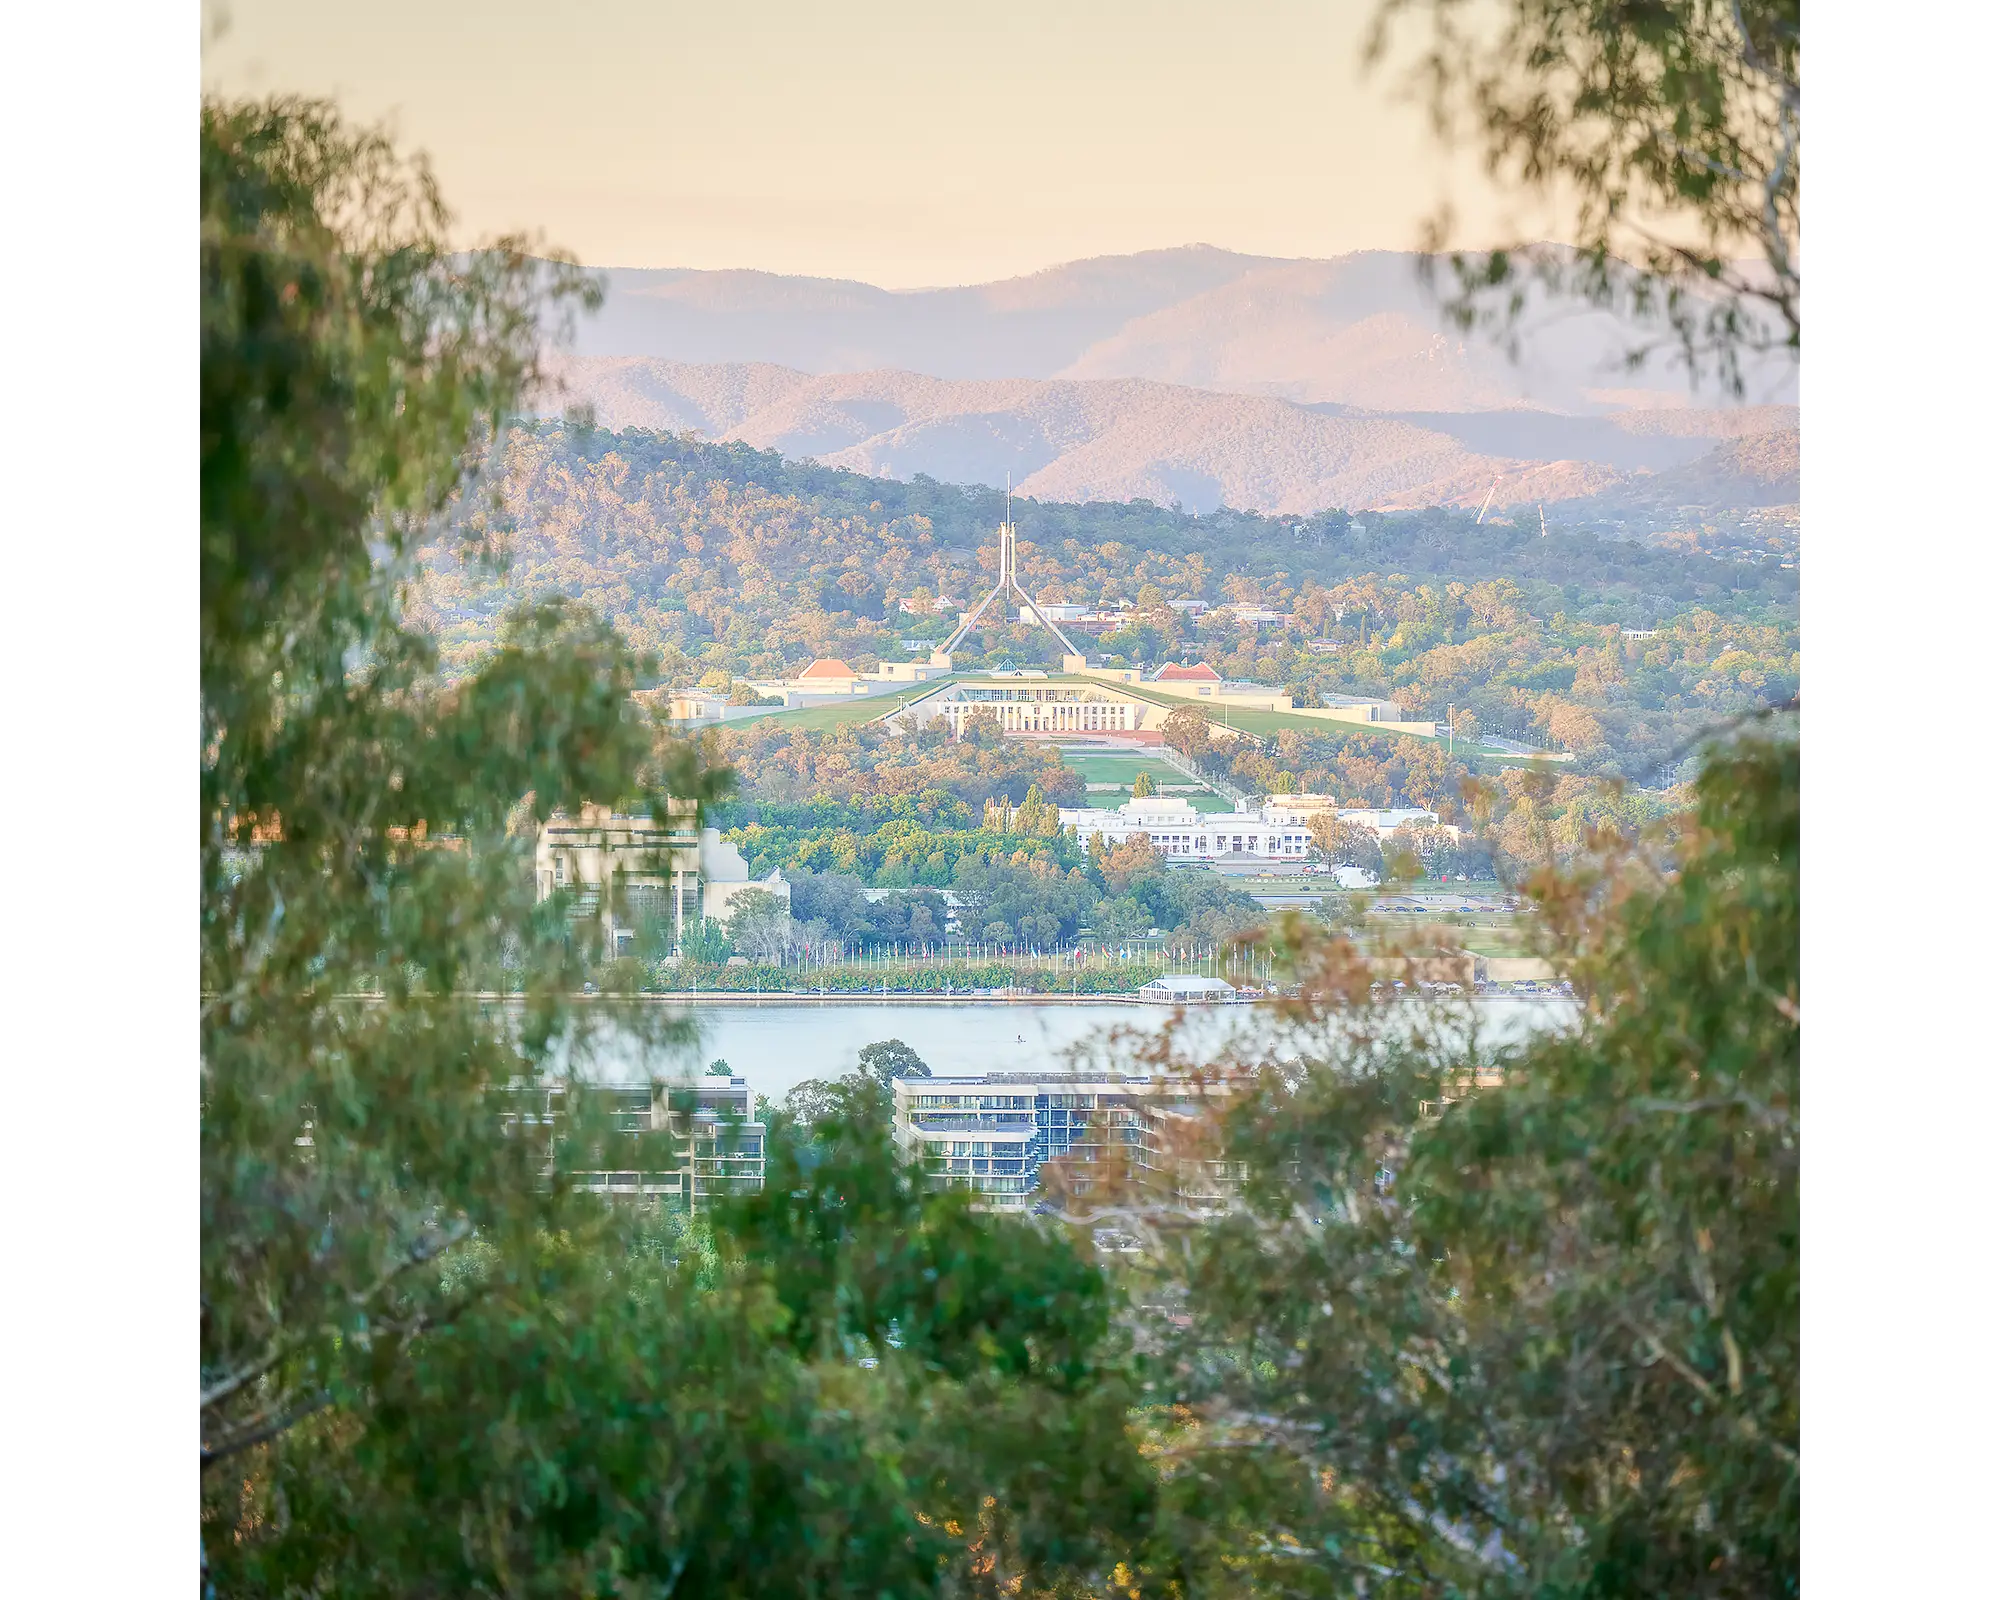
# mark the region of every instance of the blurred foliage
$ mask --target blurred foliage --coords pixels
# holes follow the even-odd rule
[[[1203,1502],[1237,1484],[1233,1517],[1265,1534],[1243,1592],[1400,1595],[1758,1595],[1797,1593],[1799,1389],[1798,745],[1761,728],[1711,755],[1694,815],[1639,847],[1607,835],[1593,864],[1539,882],[1549,929],[1586,1004],[1579,1027],[1510,1046],[1477,1039],[1471,1014],[1446,1003],[1387,1016],[1346,940],[1292,923],[1289,953],[1301,990],[1278,1027],[1297,1059],[1262,1067],[1260,1087],[1234,1112],[1234,1154],[1249,1172],[1242,1205],[1159,1248],[1151,1302],[1185,1311],[1159,1338],[1157,1398],[1178,1407],[1180,1449]],[[1263,1036],[1204,1059],[1215,1072],[1286,1060]]]
[[[364,1425],[329,1419],[281,1456],[269,1477],[246,1483],[237,1512],[249,1530],[225,1563],[233,1591],[562,1595],[648,1593],[852,1596],[1077,1592],[1078,1575],[1105,1572],[1146,1524],[1151,1483],[1125,1425],[1129,1401],[1105,1278],[1061,1233],[973,1216],[959,1196],[925,1197],[888,1142],[886,1124],[843,1102],[831,1122],[775,1138],[771,1185],[708,1216],[642,1212],[619,1218],[631,1248],[614,1254],[604,1232],[558,1236],[493,1268],[463,1314],[423,1339],[384,1382]]]
[[[524,608],[506,617],[476,671],[446,690],[428,644],[398,623],[395,592],[412,531],[459,492],[477,464],[477,446],[534,371],[539,308],[576,297],[577,280],[506,245],[465,257],[445,249],[445,217],[425,173],[315,104],[204,105],[202,110],[202,849],[203,1461],[219,1461],[378,1381],[408,1338],[450,1312],[424,1267],[474,1229],[496,1243],[540,1223],[550,1201],[527,1142],[500,1140],[486,1089],[532,1064],[558,1034],[577,960],[561,916],[536,915],[524,870],[537,806],[640,792],[653,739],[627,715],[637,664],[613,631],[565,601]],[[461,995],[501,985],[504,973],[527,999],[513,1031]]]
[[[712,1223],[578,1193],[569,1174],[637,1161],[668,1134],[622,1133],[574,1093],[558,1130],[524,1087],[590,1076],[594,1044],[612,1030],[656,1053],[687,1033],[645,1009],[573,1005],[595,920],[533,897],[532,852],[540,820],[556,805],[712,798],[717,775],[638,718],[630,694],[644,667],[611,628],[573,601],[530,602],[499,620],[491,643],[449,680],[399,606],[425,520],[474,482],[492,432],[534,372],[542,330],[581,283],[510,245],[454,254],[427,174],[315,103],[203,106],[202,1510],[204,1563],[213,1592],[607,1594],[649,1590],[830,1595],[992,1590],[1024,1575],[1071,1587],[1146,1506],[1146,1478],[1128,1441],[1104,1276],[1059,1233],[990,1225],[953,1197],[924,1198],[872,1117],[845,1134],[773,1130],[779,1187]]]
[[[1448,257],[1457,291],[1448,305],[1462,325],[1496,324],[1516,339],[1538,290],[1626,309],[1662,328],[1694,372],[1714,373],[1741,392],[1745,358],[1770,349],[1798,353],[1800,328],[1800,0],[1505,0],[1380,0],[1369,55],[1378,62],[1405,39],[1404,19],[1413,12],[1429,23],[1407,74],[1447,141],[1477,150],[1490,174],[1510,188],[1544,195],[1570,211],[1571,250],[1537,246]]]

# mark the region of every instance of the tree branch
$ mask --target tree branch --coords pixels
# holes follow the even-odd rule
[[[471,1224],[462,1219],[440,1233],[417,1240],[370,1284],[348,1296],[350,1306],[363,1310],[405,1271],[425,1264],[471,1234]],[[274,1341],[264,1355],[202,1390],[199,1409],[207,1410],[270,1372],[323,1328],[310,1327]]]
[[[1618,1321],[1650,1348],[1658,1360],[1662,1361],[1700,1394],[1711,1405],[1728,1416],[1735,1429],[1747,1439],[1766,1447],[1789,1464],[1796,1465],[1799,1459],[1796,1451],[1765,1433],[1751,1418],[1729,1408],[1723,1395],[1697,1371],[1668,1347],[1657,1335],[1628,1316],[1621,1315]]]
[[[204,1443],[201,1448],[201,1467],[205,1469],[243,1451],[268,1441],[331,1403],[331,1393],[321,1389],[282,1409],[275,1409],[262,1413],[215,1445]]]

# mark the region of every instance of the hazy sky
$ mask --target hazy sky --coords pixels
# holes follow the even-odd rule
[[[233,0],[225,34],[205,52],[209,88],[330,94],[353,116],[392,119],[403,143],[427,150],[468,237],[529,229],[596,265],[754,267],[907,286],[990,280],[1089,255],[1199,242],[1273,255],[1323,256],[1366,247],[1410,248],[1438,200],[1450,196],[1469,236],[1491,238],[1522,214],[1498,208],[1475,168],[1438,152],[1418,111],[1359,70],[1360,37],[1374,0],[708,0],[535,0]]]

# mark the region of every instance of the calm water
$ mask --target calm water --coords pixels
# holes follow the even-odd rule
[[[1172,1013],[1166,1007],[1137,1004],[876,1005],[831,1002],[811,1004],[703,1004],[691,1009],[702,1033],[700,1045],[690,1053],[645,1048],[636,1040],[611,1037],[599,1045],[594,1075],[627,1079],[684,1077],[719,1056],[758,1093],[776,1100],[803,1078],[832,1078],[855,1067],[860,1049],[872,1042],[900,1037],[937,1073],[1065,1070],[1078,1058],[1103,1061],[1114,1029],[1157,1031]],[[1532,1029],[1559,1026],[1575,1014],[1573,1005],[1550,998],[1511,998],[1474,1001],[1482,1031],[1497,1039],[1515,1038]],[[1257,1008],[1231,1007],[1192,1013],[1191,1038],[1216,1037],[1229,1028],[1256,1026]]]

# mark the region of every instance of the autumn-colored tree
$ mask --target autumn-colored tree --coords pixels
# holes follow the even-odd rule
[[[1045,804],[1039,785],[1031,785],[1012,819],[1012,828],[1023,833],[1041,833]]]
[[[1322,810],[1313,813],[1308,821],[1308,829],[1316,857],[1324,865],[1330,865],[1334,862],[1338,843],[1338,830],[1342,826],[1336,813],[1330,810]]]
[[[1585,709],[1566,703],[1557,703],[1549,708],[1546,719],[1550,738],[1564,749],[1581,752],[1597,749],[1605,743],[1604,729],[1598,719]]]
[[[1214,749],[1210,719],[1203,708],[1184,705],[1175,707],[1163,721],[1161,733],[1164,743],[1191,761],[1199,762]]]
[[[1097,859],[1096,865],[1107,891],[1115,896],[1125,894],[1144,881],[1156,877],[1164,871],[1166,861],[1146,832],[1137,832],[1120,843],[1105,850]]]

